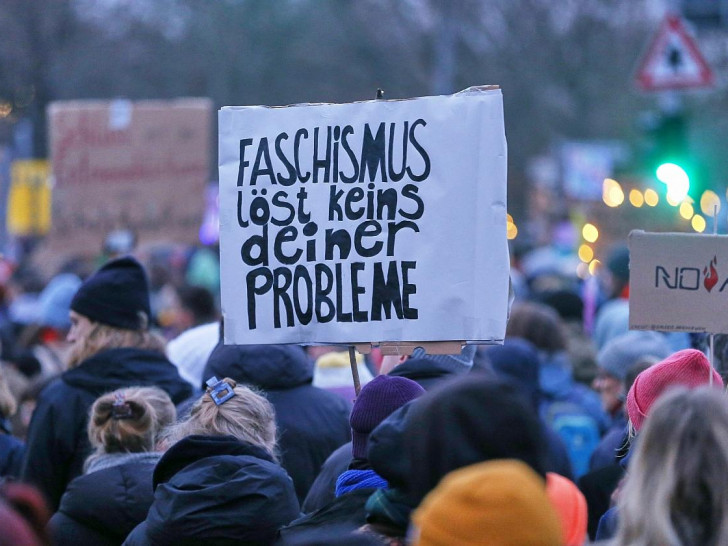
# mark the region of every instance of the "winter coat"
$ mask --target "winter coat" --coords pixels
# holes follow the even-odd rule
[[[25,451],[25,447],[22,441],[8,433],[0,432],[0,478],[8,477],[17,478],[20,474],[22,461]]]
[[[280,545],[296,544],[301,537],[305,537],[315,531],[326,535],[328,530],[336,530],[343,535],[353,532],[366,524],[366,516],[365,505],[368,499],[376,489],[372,488],[365,488],[352,491],[334,499],[324,507],[308,515],[301,517],[279,531],[279,537],[275,544]]]
[[[323,464],[320,472],[311,486],[305,499],[302,505],[302,510],[304,514],[309,514],[324,507],[335,499],[335,485],[338,477],[349,468],[352,458],[352,443],[348,442],[334,451],[326,460]]]
[[[271,345],[228,346],[218,345],[212,354],[206,367],[204,377],[231,378],[240,383],[254,386],[265,391],[267,398],[275,408],[281,458],[281,463],[293,480],[298,498],[302,502],[325,460],[336,449],[351,439],[349,416],[351,406],[338,395],[312,386],[313,366],[302,348],[295,346]]]
[[[65,372],[41,392],[28,431],[22,479],[38,487],[46,496],[52,510],[56,510],[67,484],[74,478],[82,474],[83,463],[91,450],[86,431],[89,410],[95,400],[103,394],[120,388],[134,386],[156,386],[166,391],[176,405],[192,395],[191,385],[180,378],[176,368],[161,354],[154,351],[132,348],[119,348],[99,352],[72,369]]]
[[[69,485],[61,500],[59,510],[51,519],[49,526],[56,546],[102,546],[121,545],[129,533],[145,519],[153,500],[152,479],[153,470],[161,454],[155,453],[135,453],[118,456],[106,456],[105,458],[116,458],[115,464],[75,478]]]
[[[166,452],[155,469],[153,478],[154,500],[145,521],[135,528],[125,542],[126,546],[150,545],[199,546],[203,544],[226,545],[267,545],[273,542],[276,531],[299,516],[299,507],[291,479],[266,451],[261,448],[238,440],[231,436],[217,437],[191,436],[181,440]]]
[[[438,361],[425,358],[409,358],[404,362],[399,364],[389,371],[388,375],[402,377],[413,380],[426,390],[430,390],[444,381],[452,379],[469,372],[471,368],[445,361]]]

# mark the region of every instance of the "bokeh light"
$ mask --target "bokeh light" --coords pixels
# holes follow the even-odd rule
[[[599,232],[597,227],[590,223],[586,223],[582,229],[582,235],[585,240],[590,243],[596,242],[599,236]]]
[[[639,208],[643,205],[645,200],[643,194],[637,189],[631,189],[629,195],[629,201],[634,207]]]
[[[706,190],[702,195],[700,199],[700,209],[705,216],[714,217],[715,211],[720,212],[721,204],[719,196],[711,190]]]
[[[578,255],[582,262],[588,263],[591,262],[594,257],[594,253],[592,248],[586,244],[582,244],[578,250]]]
[[[705,231],[706,227],[706,223],[705,219],[701,216],[696,214],[693,217],[691,221],[692,228],[697,232],[701,233]]]
[[[685,219],[689,220],[693,217],[694,213],[694,209],[691,203],[685,201],[680,204],[679,211],[680,216]]]
[[[605,178],[603,185],[603,200],[606,205],[610,207],[617,207],[624,202],[624,193],[620,184],[615,179]]]
[[[659,202],[659,197],[658,193],[654,190],[649,188],[644,191],[644,199],[646,204],[651,207],[655,207]]]

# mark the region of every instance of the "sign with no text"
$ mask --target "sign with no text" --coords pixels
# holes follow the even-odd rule
[[[497,88],[477,88],[453,95],[394,101],[369,101],[360,103],[301,105],[282,108],[256,107],[225,107],[219,113],[221,282],[226,344],[474,341],[497,342],[504,338],[508,301],[508,253],[506,235],[506,148],[501,91]]]
[[[630,259],[630,312],[629,323],[631,329],[646,330],[719,333],[728,333],[728,240],[728,236],[675,233],[649,233],[634,230],[629,237]]]

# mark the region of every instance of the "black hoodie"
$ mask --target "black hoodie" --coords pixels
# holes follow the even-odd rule
[[[86,431],[89,410],[95,400],[103,394],[121,388],[133,386],[156,386],[167,392],[176,405],[192,395],[192,386],[180,377],[175,366],[162,354],[154,351],[131,348],[119,348],[99,352],[72,369],[65,372],[41,392],[28,430],[26,454],[22,472],[22,480],[38,487],[46,496],[52,509],[56,510],[67,484],[74,478],[82,474],[83,463],[91,450]]]
[[[302,502],[325,460],[337,448],[351,440],[351,431],[349,421],[350,406],[340,396],[311,385],[313,374],[313,365],[302,348],[297,346],[271,345],[225,346],[221,344],[217,346],[209,358],[203,377],[208,378],[214,375],[220,379],[228,377],[240,383],[254,386],[265,391],[267,398],[275,408],[282,465],[293,479],[299,501]]]
[[[197,546],[204,544],[261,546],[271,544],[277,529],[287,524],[299,515],[299,507],[291,480],[284,470],[261,448],[238,440],[231,436],[217,437],[191,436],[183,439],[169,449],[158,463],[153,476],[154,500],[145,521],[135,528],[124,543],[127,546],[152,545]]]

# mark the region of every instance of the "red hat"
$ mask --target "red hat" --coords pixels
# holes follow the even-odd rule
[[[585,543],[587,536],[587,503],[584,496],[572,481],[560,475],[550,472],[546,476],[547,480],[546,487],[547,495],[559,518],[561,525],[564,546],[581,546]]]
[[[693,349],[686,349],[677,352],[640,373],[635,380],[627,395],[626,406],[629,418],[635,430],[639,431],[653,404],[669,387],[680,386],[691,388],[709,384],[712,373],[714,386],[722,388],[723,384],[722,378],[712,367],[706,356],[700,351]]]

